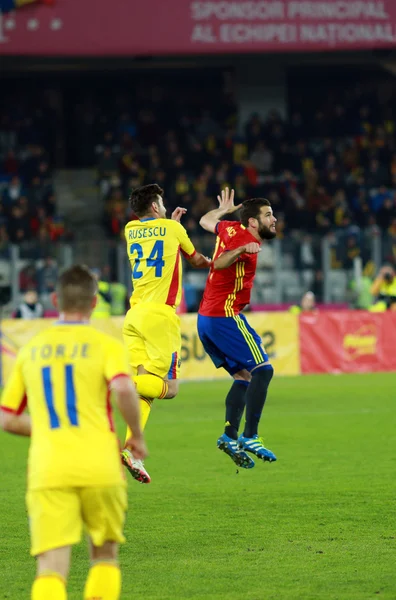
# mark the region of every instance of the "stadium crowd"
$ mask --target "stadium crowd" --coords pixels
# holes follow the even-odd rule
[[[96,146],[100,191],[105,200],[104,223],[109,237],[122,237],[123,225],[129,216],[126,200],[130,189],[154,180],[164,187],[170,210],[179,205],[189,208],[185,225],[193,237],[203,234],[198,225],[199,216],[213,205],[219,189],[225,186],[234,187],[237,202],[249,196],[267,196],[278,217],[278,236],[295,235],[301,240],[301,232],[319,237],[333,233],[341,242],[334,256],[334,265],[350,269],[354,257],[364,251],[374,233],[386,232],[387,245],[384,258],[394,262],[396,243],[396,156],[394,112],[387,106],[379,109],[375,91],[364,92],[356,86],[340,97],[338,103],[326,99],[314,112],[294,111],[288,119],[283,119],[277,110],[273,110],[264,118],[254,113],[241,130],[237,128],[237,110],[230,100],[211,112],[203,108],[163,110],[154,102],[134,114],[125,110],[112,119],[105,118],[99,110],[98,120],[105,125]]]
[[[319,299],[322,294],[323,269],[320,244],[325,235],[332,243],[331,268],[351,270],[355,256],[362,256],[364,266],[372,257],[372,237],[382,236],[382,261],[396,264],[396,119],[394,94],[370,80],[332,85],[326,82],[314,89],[302,86],[290,90],[289,114],[286,119],[275,109],[266,114],[252,114],[247,122],[241,124],[232,79],[225,71],[221,79],[201,73],[200,85],[189,85],[185,75],[177,80],[167,73],[156,82],[144,79],[129,89],[104,85],[96,95],[83,90],[78,96],[71,95],[73,105],[65,106],[67,117],[63,143],[68,150],[67,166],[79,167],[96,166],[100,194],[103,204],[103,227],[112,244],[123,237],[124,223],[132,217],[127,200],[131,189],[154,180],[164,188],[169,212],[178,205],[188,208],[184,223],[195,244],[206,253],[212,251],[212,240],[198,225],[199,217],[214,205],[220,188],[227,186],[234,188],[237,202],[249,196],[268,196],[278,220],[277,229],[282,245],[282,256],[290,258],[285,267],[299,271],[311,270]],[[29,248],[29,262],[21,272],[20,282],[21,292],[31,288],[50,291],[42,270],[48,271],[52,242],[71,238],[57,211],[52,176],[56,153],[55,131],[59,132],[58,117],[45,93],[23,102],[21,95],[3,100],[0,122],[0,252],[5,256],[10,241]],[[272,269],[275,259],[262,252],[261,267]]]
[[[52,133],[55,124],[53,115],[41,96],[37,105],[31,99],[23,101],[21,96],[3,98],[0,120],[0,246],[3,257],[7,258],[7,253],[10,243],[20,246],[22,257],[30,260],[20,271],[20,291],[38,290],[40,294],[48,294],[53,290],[57,274],[56,264],[50,256],[54,254],[53,244],[64,239],[68,236],[63,218],[58,214],[52,174],[51,156],[54,147]]]

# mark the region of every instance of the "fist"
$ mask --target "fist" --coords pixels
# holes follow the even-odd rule
[[[255,254],[260,252],[261,250],[260,244],[253,242],[246,244],[244,252],[250,254]]]

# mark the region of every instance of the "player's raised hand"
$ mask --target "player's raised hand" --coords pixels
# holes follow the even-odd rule
[[[143,460],[147,457],[148,453],[144,438],[143,437],[131,437],[125,441],[125,446],[130,449],[132,453],[134,458],[137,459]]]
[[[182,216],[186,215],[187,209],[182,207],[177,207],[173,212],[171,216],[171,220],[174,220],[180,223],[181,221]]]
[[[223,214],[230,214],[234,212],[240,208],[242,204],[235,206],[234,203],[234,190],[226,187],[225,189],[221,191],[221,195],[218,195],[217,198],[219,202],[219,207],[223,212]]]
[[[250,242],[252,243],[248,243],[244,248],[244,253],[253,254],[259,253],[261,250],[261,248],[259,244],[254,242]]]

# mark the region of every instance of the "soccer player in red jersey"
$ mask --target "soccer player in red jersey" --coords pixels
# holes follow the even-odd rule
[[[235,379],[226,398],[226,421],[224,434],[217,441],[218,448],[230,456],[237,465],[244,468],[252,468],[255,464],[248,452],[265,461],[273,462],[277,457],[264,446],[263,440],[258,435],[258,427],[273,372],[273,368],[269,361],[260,337],[248,323],[241,311],[249,302],[257,265],[257,255],[262,241],[276,237],[276,220],[268,200],[261,198],[247,200],[238,206],[234,206],[234,192],[226,189],[218,196],[219,208],[209,212],[201,218],[200,224],[205,230],[218,234],[213,260],[198,314],[198,333],[203,346],[217,368],[222,367]],[[233,213],[240,208],[241,222],[221,220],[225,215]],[[245,405],[246,409],[244,432],[238,438],[238,432]]]

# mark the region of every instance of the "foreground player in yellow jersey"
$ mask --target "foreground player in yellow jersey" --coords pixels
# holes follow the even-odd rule
[[[181,343],[180,320],[176,313],[176,309],[180,302],[182,293],[182,277],[181,252],[191,265],[197,268],[209,268],[211,261],[196,251],[185,229],[178,221],[185,210],[178,208],[173,214],[171,219],[166,219],[166,209],[163,202],[163,191],[156,183],[136,189],[130,196],[131,208],[139,219],[130,222],[126,225],[125,232],[128,254],[132,270],[133,292],[130,302],[131,307],[126,316],[123,331],[136,386],[140,398],[141,428],[145,428],[154,398],[173,398],[178,393]],[[123,461],[134,478],[143,483],[150,483],[150,477],[139,457],[135,456],[128,443],[131,432],[127,431],[127,443],[122,454]]]
[[[66,586],[72,545],[80,541],[83,525],[87,529],[90,539],[92,564],[84,591],[84,600],[117,600],[120,596],[121,576],[117,561],[118,543],[124,542],[123,529],[127,499],[117,438],[114,432],[109,394],[110,390],[114,393],[121,413],[134,437],[127,442],[136,457],[145,458],[146,450],[139,423],[139,405],[136,393],[130,379],[129,368],[123,344],[89,326],[88,320],[96,302],[96,279],[86,267],[75,265],[60,276],[54,301],[59,308],[60,318],[57,323],[35,337],[21,350],[1,400],[0,422],[3,429],[14,434],[31,437],[28,465],[28,487],[26,496],[31,538],[31,554],[37,558],[37,575],[32,588],[31,600],[63,600],[67,598]],[[30,415],[24,412],[27,403]]]

